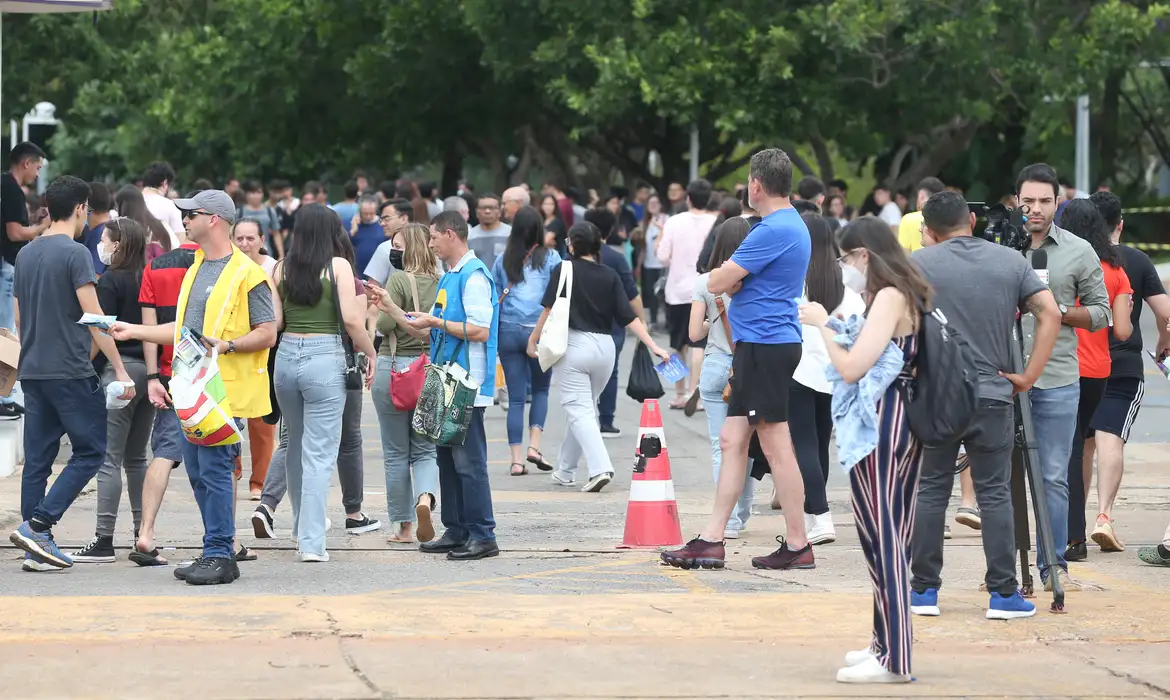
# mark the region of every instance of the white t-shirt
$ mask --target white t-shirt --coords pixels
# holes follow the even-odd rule
[[[271,279],[278,261],[272,257],[266,255],[260,264],[262,268]]]
[[[144,191],[142,193],[146,207],[151,214],[161,221],[171,235],[172,250],[177,248],[182,244],[177,233],[185,231],[182,214],[174,202],[165,196],[152,192]]]
[[[879,218],[892,227],[896,227],[900,225],[902,213],[896,203],[892,202],[888,202],[881,210]]]
[[[802,357],[792,377],[800,384],[817,392],[831,394],[831,387],[825,375],[825,371],[830,361],[823,337],[820,329],[806,325],[802,325]],[[844,296],[840,305],[832,311],[832,315],[839,315],[847,319],[854,315],[859,315],[865,313],[865,303],[861,296],[850,288],[844,287]],[[807,296],[807,288],[803,294]]]

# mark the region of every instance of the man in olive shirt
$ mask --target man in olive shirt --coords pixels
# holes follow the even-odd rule
[[[1031,235],[1031,248],[1025,253],[1043,282],[1048,284],[1062,314],[1062,325],[1049,361],[1034,386],[1029,386],[1017,375],[1009,376],[1018,391],[1029,391],[1053,542],[1057,550],[1057,564],[1068,573],[1063,547],[1068,537],[1068,464],[1076,428],[1080,389],[1076,328],[1097,331],[1109,326],[1111,313],[1099,259],[1088,242],[1054,224],[1059,184],[1055,171],[1047,164],[1034,164],[1023,169],[1017,179],[1017,203],[1026,213],[1025,229]],[[1035,328],[1035,318],[1027,314],[1023,319],[1026,357],[1031,355]],[[1042,551],[1037,546],[1037,565],[1047,588],[1050,562],[1045,561]],[[1047,262],[1035,260],[1035,255],[1042,250]],[[1076,585],[1069,581],[1064,590],[1076,590]]]

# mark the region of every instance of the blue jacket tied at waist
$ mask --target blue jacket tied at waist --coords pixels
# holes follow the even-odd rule
[[[826,377],[832,388],[831,410],[836,436],[838,458],[842,467],[846,472],[874,451],[878,442],[877,415],[877,403],[906,366],[903,351],[891,341],[874,366],[856,383],[847,383],[831,363],[826,366]],[[864,322],[864,317],[855,315],[846,320],[831,317],[826,325],[837,333],[833,341],[847,350],[854,345]]]

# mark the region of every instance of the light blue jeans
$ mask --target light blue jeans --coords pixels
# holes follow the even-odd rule
[[[292,337],[285,334],[278,348],[274,379],[276,395],[289,436],[286,469],[288,492],[293,514],[293,528],[300,553],[325,555],[326,510],[333,469],[340,445],[346,393],[344,378],[345,358],[339,336]]]
[[[413,431],[411,427],[413,411],[399,411],[394,405],[390,395],[391,370],[404,371],[418,356],[399,356],[394,359],[392,368],[390,358],[382,354],[378,359],[372,396],[380,427],[383,452],[388,516],[391,523],[415,522],[416,518],[414,507],[420,494],[427,493],[438,498],[438,470],[435,445]]]
[[[1041,469],[1053,543],[1057,558],[1057,564],[1067,571],[1067,563],[1064,557],[1064,549],[1068,535],[1068,464],[1077,422],[1080,387],[1079,382],[1067,386],[1050,389],[1032,389],[1029,393]],[[1037,533],[1037,564],[1042,580],[1046,580],[1048,575],[1048,565],[1039,546],[1039,533]]]
[[[14,266],[0,259],[0,327],[15,332],[15,305],[13,284],[14,280]],[[0,396],[0,404],[23,403],[23,397],[18,381],[14,387],[9,397]]]
[[[720,443],[720,434],[728,413],[728,408],[722,397],[723,388],[726,386],[732,363],[732,355],[718,352],[705,355],[702,365],[699,386],[700,397],[707,417],[712,456],[714,482],[718,484],[722,458]],[[754,496],[754,485],[751,477],[752,461],[749,457],[742,493],[725,529],[738,531],[744,529],[751,515]]]

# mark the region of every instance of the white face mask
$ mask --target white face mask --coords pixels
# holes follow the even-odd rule
[[[866,275],[858,270],[853,265],[842,264],[842,280],[845,286],[859,294],[863,293],[866,289],[867,283]]]
[[[99,259],[102,264],[108,266],[112,263],[113,251],[104,241],[100,241],[97,249]]]

